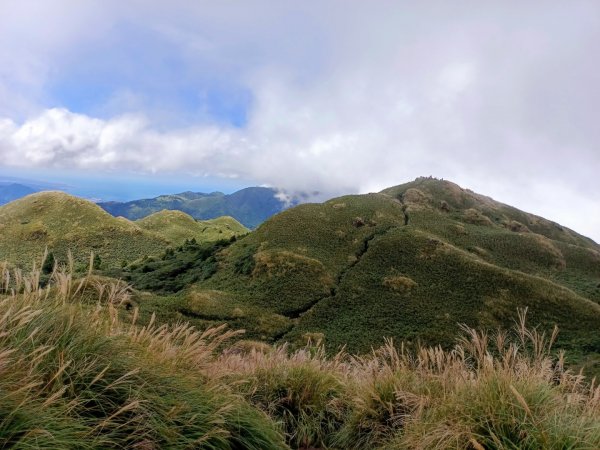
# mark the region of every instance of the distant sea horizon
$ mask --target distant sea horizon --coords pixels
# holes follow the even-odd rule
[[[65,171],[47,170],[27,170],[4,167],[0,167],[0,182],[6,182],[22,184],[38,190],[60,190],[95,202],[118,201],[122,202],[147,198],[153,198],[160,195],[178,193],[187,191],[208,193],[215,192],[232,193],[241,189],[259,184],[251,180],[228,179],[209,177],[199,177],[175,175],[160,175],[129,173],[101,174],[90,172],[69,173]]]

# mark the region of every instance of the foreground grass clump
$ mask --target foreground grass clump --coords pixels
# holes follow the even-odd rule
[[[580,375],[571,373],[563,367],[562,356],[553,357],[552,345],[557,332],[548,335],[525,326],[525,312],[521,312],[513,330],[492,336],[464,327],[465,336],[452,351],[444,351],[440,347],[422,348],[412,351],[396,347],[390,342],[366,356],[354,356],[341,353],[332,358],[326,358],[321,347],[308,347],[289,354],[283,347],[265,351],[262,346],[243,353],[224,353],[217,366],[229,378],[236,380],[241,393],[283,426],[289,444],[294,448],[381,449],[572,449],[600,448],[600,389]]]
[[[551,349],[557,334],[526,327],[525,311],[521,311],[512,330],[491,334],[464,327],[462,337],[452,351],[436,347],[397,347],[391,341],[363,356],[343,352],[328,357],[322,344],[310,342],[300,350],[248,341],[227,344],[237,334],[220,327],[201,332],[185,324],[155,325],[153,320],[143,326],[137,324],[137,311],[119,307],[130,303],[130,290],[124,283],[91,275],[74,281],[70,272],[55,268],[42,289],[39,270],[27,276],[0,265],[0,448],[93,449],[116,448],[161,449],[286,449],[593,449],[600,448],[600,387],[564,368],[562,356]]]
[[[264,347],[260,346],[244,356],[228,354],[223,355],[221,370],[226,372],[226,379],[234,380],[239,391],[253,404],[269,414],[274,420],[280,424],[289,444],[293,448],[332,448],[333,439],[344,421],[349,405],[347,377],[344,368],[340,366],[342,360],[337,358],[326,359],[323,348],[310,347],[290,354],[285,345],[265,352]]]
[[[39,273],[29,277],[3,270],[0,306],[0,439],[0,448],[140,448],[144,449],[177,448],[229,449],[234,448],[284,448],[283,439],[267,417],[224,387],[211,383],[202,371],[223,339],[231,334],[210,332],[200,333],[186,326],[166,327],[125,325],[119,321],[116,307],[126,296],[123,291],[98,287],[98,292],[122,292],[125,297],[104,295],[104,303],[93,307],[77,302],[81,293],[90,289],[87,279],[73,281],[66,273],[56,272],[47,288],[40,289],[37,280]]]

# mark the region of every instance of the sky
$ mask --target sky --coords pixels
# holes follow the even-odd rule
[[[291,191],[320,192],[322,197],[376,191],[423,176],[435,176],[556,221],[600,242],[600,123],[600,1],[410,1],[307,0],[303,1],[63,0],[0,0],[0,173],[84,186],[92,197],[143,196],[163,189],[229,192],[248,185],[268,185]]]

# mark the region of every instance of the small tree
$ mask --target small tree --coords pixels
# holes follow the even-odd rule
[[[167,248],[165,251],[162,259],[165,260],[169,259],[173,259],[175,256],[175,252],[173,248],[171,247],[167,247]]]
[[[46,258],[43,263],[42,268],[42,273],[45,274],[49,274],[53,272],[56,261],[54,256],[52,252],[49,252]]]
[[[93,268],[95,269],[99,269],[101,266],[102,262],[101,258],[99,254],[95,254],[93,260]]]

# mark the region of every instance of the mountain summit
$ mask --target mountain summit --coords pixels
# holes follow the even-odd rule
[[[553,222],[506,205],[443,180],[419,178],[414,181],[367,195],[349,195],[318,204],[302,204],[271,217],[255,231],[218,253],[218,271],[183,293],[179,313],[202,324],[229,322],[235,328],[246,328],[249,337],[270,340],[302,340],[302,336],[321,334],[332,348],[345,346],[352,351],[367,351],[387,337],[408,341],[447,345],[454,342],[458,322],[482,328],[510,327],[518,309],[528,307],[531,321],[546,327],[559,326],[561,330],[559,345],[600,353],[600,246],[591,240]]]

